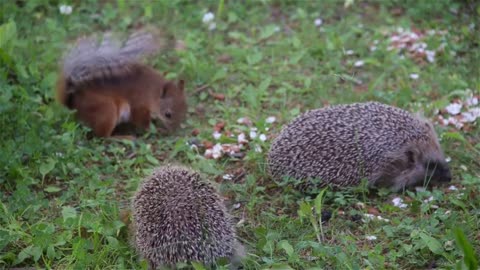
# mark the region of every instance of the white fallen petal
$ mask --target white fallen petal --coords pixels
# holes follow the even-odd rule
[[[240,133],[237,138],[239,144],[246,143],[248,143],[248,139],[247,141],[246,136],[244,133]]]
[[[476,122],[474,121],[478,118],[471,112],[470,111],[466,112],[463,112],[461,113],[462,117],[462,121],[465,122]]]
[[[480,116],[480,108],[476,107],[472,108],[470,108],[468,112],[472,114],[474,117],[479,118]]]
[[[60,13],[64,15],[70,15],[72,13],[73,9],[73,7],[69,5],[60,5],[59,8]]]
[[[458,190],[458,188],[456,186],[452,185],[448,188],[448,189],[452,191]]]
[[[363,60],[359,60],[354,63],[354,67],[360,67],[364,65],[364,61]]]
[[[212,134],[212,135],[215,140],[218,140],[222,135],[220,132],[216,131]]]
[[[345,54],[348,55],[353,55],[354,53],[354,51],[352,50],[349,50],[345,51]]]
[[[423,203],[428,203],[434,200],[433,196],[431,196],[423,201],[425,202]]]
[[[392,200],[393,205],[400,208],[405,208],[409,205],[403,203],[403,199],[399,197],[397,197]]]
[[[424,52],[426,53],[427,61],[431,63],[434,62],[435,62],[435,53],[436,55],[435,51],[427,50]]]
[[[315,26],[319,27],[320,26],[323,24],[323,20],[320,18],[318,18],[314,20],[314,22]]]
[[[450,103],[445,109],[448,113],[452,115],[456,115],[459,114],[462,108],[462,104],[456,103]]]
[[[208,23],[211,22],[214,18],[214,14],[212,12],[209,12],[205,13],[202,19],[203,24],[204,23]]]
[[[479,101],[477,97],[470,97],[466,99],[465,104],[470,107],[473,106],[478,105]]]
[[[252,140],[253,139],[257,137],[257,132],[256,131],[252,129],[249,134],[249,136]]]
[[[275,122],[276,121],[276,117],[275,116],[271,116],[266,119],[266,123],[269,123],[270,124]]]
[[[409,75],[410,78],[414,80],[417,80],[419,77],[419,75],[415,73],[413,73]]]
[[[223,149],[222,145],[217,143],[212,149],[212,156],[215,160],[216,159],[220,158],[223,154]]]
[[[266,141],[267,139],[266,135],[265,134],[261,134],[260,133],[259,138],[261,141]]]
[[[231,174],[226,174],[221,177],[225,180],[232,180],[234,176]]]
[[[377,237],[372,235],[368,235],[370,236],[366,236],[365,238],[370,241],[373,241],[377,239]]]

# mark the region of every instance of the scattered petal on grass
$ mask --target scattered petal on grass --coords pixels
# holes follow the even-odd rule
[[[365,213],[364,216],[364,222],[370,221],[371,220],[375,220],[388,222],[391,220],[381,217],[382,216],[378,216],[371,214],[369,214]]]
[[[314,20],[314,22],[315,26],[319,27],[320,26],[323,24],[323,20],[320,18],[318,18]]]
[[[403,204],[403,199],[399,198],[401,197],[397,197],[392,200],[393,205],[400,208],[406,208],[408,205],[404,203]]]
[[[247,117],[242,117],[238,119],[237,122],[239,124],[248,125],[252,125],[252,121]]]
[[[275,122],[276,121],[276,117],[275,116],[271,116],[266,119],[266,123],[269,123],[270,124]]]
[[[377,240],[377,237],[373,235],[369,235],[365,237],[366,239],[367,240],[372,241]]]
[[[426,199],[422,202],[427,203],[428,203],[434,200],[433,196],[430,196],[430,197]]]
[[[202,19],[202,22],[207,24],[208,23],[212,21],[213,21],[214,17],[215,17],[213,13],[212,12],[209,12],[205,13]]]
[[[450,185],[448,189],[452,191],[455,191],[459,189],[455,186],[453,185],[451,185],[451,187]]]
[[[447,163],[451,162],[452,158],[451,160],[451,157],[447,156],[445,160]]]
[[[246,136],[244,133],[242,133],[238,135],[238,142],[239,144],[248,143],[248,139],[247,141]]]
[[[436,50],[429,49],[427,44],[424,40],[427,34],[436,35],[443,35],[445,31],[437,31],[439,32],[431,31],[420,30],[413,28],[410,30],[399,27],[397,30],[390,33],[388,33],[389,37],[389,44],[386,50],[396,50],[403,56],[405,55],[410,58],[421,62],[425,62],[425,60],[429,63],[435,62],[435,58],[437,51],[443,50],[443,46],[441,44]]]
[[[72,13],[73,9],[73,7],[69,5],[60,5],[59,8],[60,13],[64,15],[70,15]]]
[[[261,146],[257,144],[254,148],[255,152],[260,153],[262,153],[263,152]]]
[[[452,115],[456,115],[459,114],[462,108],[462,104],[454,103],[450,103],[445,109],[448,113]]]
[[[267,139],[266,135],[265,134],[261,134],[260,133],[259,138],[261,141],[266,141]]]
[[[359,60],[354,63],[354,67],[362,67],[364,65],[364,61],[363,60]]]
[[[345,54],[348,55],[353,55],[354,53],[354,51],[352,50],[349,50],[345,51]]]
[[[220,139],[220,138],[222,135],[223,134],[217,131],[215,131],[212,135],[216,141],[217,140]]]
[[[414,80],[417,80],[419,77],[419,75],[415,73],[413,73],[409,75],[410,78]]]
[[[435,53],[436,55],[435,51],[427,50],[425,51],[426,55],[427,61],[432,63],[433,62],[435,61]]]
[[[249,134],[249,136],[251,139],[255,139],[257,136],[257,132],[256,131],[252,129]]]
[[[232,206],[234,207],[232,208],[237,209],[241,207],[241,204],[239,203],[237,203]]]
[[[217,159],[221,157],[223,153],[222,152],[222,146],[220,144],[216,144],[212,149],[212,157],[215,159]]]
[[[226,174],[221,177],[225,180],[232,180],[234,176],[231,174]]]
[[[479,104],[479,100],[478,97],[474,96],[470,97],[468,97],[465,102],[466,105],[470,107],[473,106],[475,106]]]

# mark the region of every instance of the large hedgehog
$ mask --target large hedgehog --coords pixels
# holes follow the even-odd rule
[[[213,187],[203,180],[199,174],[183,167],[168,166],[158,169],[142,183],[134,197],[133,204],[133,213],[135,236],[135,244],[138,251],[149,263],[150,269],[155,269],[160,266],[175,268],[176,263],[197,261],[209,265],[213,264],[220,258],[236,260],[242,255],[242,248],[236,239],[235,230],[230,217],[226,210],[222,200]]]
[[[388,187],[395,191],[399,191],[411,186],[425,185],[431,182],[451,181],[451,174],[433,127],[430,123],[401,109],[375,102],[333,106],[310,111],[298,117],[285,127],[271,145],[268,157],[269,170],[273,177],[291,177],[302,181],[299,187],[303,192],[329,184],[335,186],[350,186],[359,184],[362,179],[367,179],[370,186],[379,186]]]

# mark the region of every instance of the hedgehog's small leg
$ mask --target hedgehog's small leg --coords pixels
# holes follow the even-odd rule
[[[148,260],[148,269],[151,270],[155,270],[157,269],[157,265],[151,260]]]

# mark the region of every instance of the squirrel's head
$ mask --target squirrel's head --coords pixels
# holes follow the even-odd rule
[[[171,132],[178,128],[184,120],[186,116],[187,110],[187,106],[186,97],[184,91],[184,80],[180,80],[177,82],[171,81],[167,81],[163,84],[159,90],[159,94],[156,101],[157,105],[152,112],[152,118],[156,119],[160,119],[163,125],[167,132]]]
[[[427,137],[409,142],[402,148],[390,154],[388,158],[389,163],[384,169],[380,177],[375,180],[375,185],[391,187],[395,191],[400,191],[407,188],[418,186],[426,186],[430,184],[437,184],[451,181],[452,177],[451,172],[447,163],[443,152],[439,144],[435,131],[430,123],[425,122],[425,126],[427,130]]]

